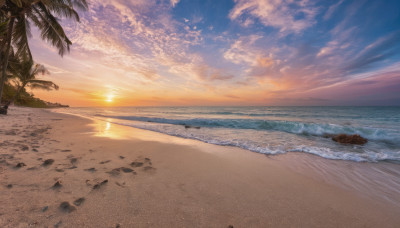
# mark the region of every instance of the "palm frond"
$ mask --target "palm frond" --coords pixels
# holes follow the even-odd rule
[[[76,7],[81,10],[86,11],[88,8],[89,7],[87,1],[85,0],[73,0],[72,3],[74,7]]]
[[[53,4],[50,4],[46,6],[49,11],[52,12],[61,17],[70,18],[72,18],[79,22],[80,19],[78,14],[71,5],[66,4],[62,3],[54,3],[53,1]]]
[[[62,27],[59,23],[57,19],[51,14],[43,4],[38,3],[38,4],[32,6],[33,12],[29,16],[30,18],[40,30],[42,39],[49,41],[51,44],[59,50],[59,54],[62,56],[70,50],[70,46],[72,43],[68,38],[65,33]]]
[[[21,15],[17,20],[14,27],[13,36],[13,43],[17,51],[16,50],[16,55],[18,58],[25,59],[25,61],[28,61],[32,59],[32,55],[29,46],[28,39],[31,35],[29,22],[25,19],[25,15]]]
[[[49,91],[55,89],[53,90],[58,90],[59,88],[59,86],[54,83],[50,81],[34,79],[35,80],[30,80],[28,81],[29,85],[28,86],[32,89],[38,89],[47,90]]]

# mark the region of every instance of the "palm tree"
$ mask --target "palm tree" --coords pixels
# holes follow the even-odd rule
[[[0,30],[3,30],[3,36],[0,32],[0,52],[2,76],[0,83],[0,104],[3,87],[7,77],[6,75],[8,67],[9,58],[12,47],[15,49],[15,55],[19,58],[27,58],[32,62],[32,57],[28,42],[28,37],[31,36],[30,29],[31,24],[37,27],[41,33],[41,38],[49,42],[58,49],[60,55],[63,56],[70,48],[71,42],[66,35],[56,16],[63,18],[73,19],[79,22],[79,16],[76,9],[86,10],[88,5],[86,0],[0,0]]]
[[[44,74],[50,74],[48,70],[44,66],[39,64],[35,64],[31,61],[23,61],[25,62],[18,63],[14,62],[10,62],[10,66],[8,71],[10,72],[9,78],[15,79],[15,84],[17,85],[17,89],[16,93],[11,100],[7,102],[6,106],[8,106],[15,101],[15,100],[23,90],[28,85],[31,89],[58,90],[59,86],[54,83],[50,81],[37,79],[38,74],[46,75]]]

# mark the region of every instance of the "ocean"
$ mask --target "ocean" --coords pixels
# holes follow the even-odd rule
[[[63,112],[101,120],[118,124],[158,132],[174,136],[198,140],[204,142],[218,145],[239,147],[254,152],[270,155],[297,152],[313,154],[329,159],[348,160],[360,162],[372,162],[385,161],[400,162],[400,107],[277,107],[272,107],[113,107],[91,108],[71,108],[58,110]],[[364,145],[347,145],[338,143],[324,136],[328,134],[358,134],[368,139],[368,143]]]

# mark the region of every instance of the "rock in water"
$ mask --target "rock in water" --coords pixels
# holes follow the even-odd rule
[[[340,135],[333,136],[332,139],[333,141],[346,144],[351,144],[362,145],[368,142],[369,141],[365,138],[364,138],[357,134],[352,135],[342,134],[338,134]]]

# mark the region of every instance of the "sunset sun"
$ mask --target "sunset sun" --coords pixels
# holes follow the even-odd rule
[[[109,93],[106,97],[106,100],[105,101],[109,103],[113,102],[114,95],[110,94]]]

